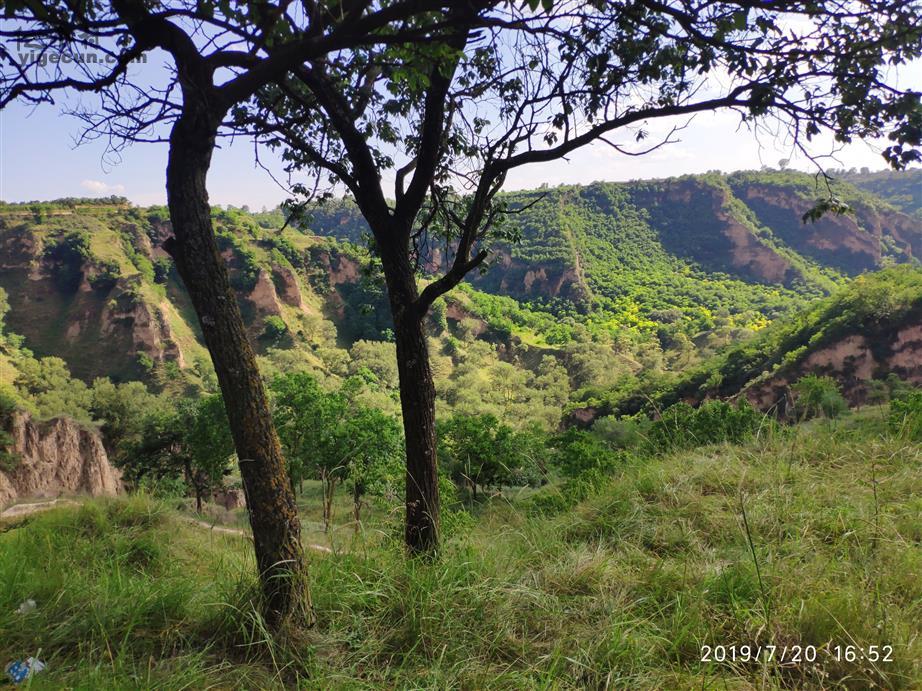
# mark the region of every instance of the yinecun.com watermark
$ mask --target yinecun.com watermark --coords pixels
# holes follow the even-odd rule
[[[53,51],[44,46],[37,44],[24,44],[22,49],[17,49],[16,54],[21,65],[37,65],[43,67],[48,65],[69,64],[108,64],[113,65],[117,63],[119,59],[116,55],[100,51],[94,51],[90,50],[83,52],[78,51],[70,52]],[[147,54],[142,54],[137,57],[131,59],[129,63],[147,63]]]

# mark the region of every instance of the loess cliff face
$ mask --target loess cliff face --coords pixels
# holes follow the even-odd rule
[[[720,271],[752,281],[789,286],[796,279],[804,277],[777,248],[757,234],[757,229],[742,218],[739,210],[732,206],[732,193],[728,188],[693,179],[681,179],[667,184],[652,203],[658,211],[654,216],[654,221],[667,248],[712,270]],[[689,232],[688,219],[693,219],[698,232]]]
[[[121,475],[109,462],[101,438],[97,432],[86,428],[68,418],[57,418],[44,422],[33,421],[26,413],[15,413],[9,430],[14,441],[11,451],[19,458],[11,472],[0,471],[0,509],[19,499],[27,498],[48,498],[71,494],[87,494],[93,496],[113,496],[122,491]]]
[[[795,363],[781,368],[765,381],[755,382],[742,392],[758,409],[767,410],[777,407],[784,411],[789,403],[791,386],[806,374],[814,374],[831,377],[837,381],[845,397],[851,405],[862,405],[867,401],[870,380],[883,379],[892,372],[904,381],[922,386],[922,320],[917,319],[892,329],[852,334],[817,348]]]
[[[500,249],[494,254],[488,267],[483,274],[473,273],[470,278],[471,284],[484,291],[513,297],[517,299],[530,300],[538,298],[549,299],[560,298],[578,305],[586,302],[589,291],[579,272],[578,261],[575,256],[572,266],[556,261],[539,264],[528,262],[515,257],[508,249]]]
[[[736,189],[736,194],[754,211],[760,222],[772,228],[773,233],[797,252],[851,275],[879,268],[885,255],[899,261],[907,261],[922,254],[922,225],[918,220],[895,210],[887,210],[863,203],[853,204],[853,214],[828,213],[815,222],[803,224],[802,217],[815,203],[792,190],[781,187],[756,184],[749,184]]]
[[[11,308],[6,320],[9,330],[25,337],[27,345],[39,355],[55,355],[66,360],[74,374],[86,380],[106,375],[124,378],[136,378],[145,374],[137,359],[143,354],[153,362],[174,361],[183,367],[184,355],[163,309],[153,300],[138,273],[99,278],[106,266],[93,256],[72,260],[68,267],[50,258],[45,250],[47,239],[23,226],[11,228],[0,217],[0,285],[7,293]]]

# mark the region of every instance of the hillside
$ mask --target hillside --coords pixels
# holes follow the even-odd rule
[[[779,320],[746,342],[734,345],[682,374],[674,381],[647,385],[603,405],[603,409],[627,413],[646,407],[653,401],[662,408],[678,401],[697,403],[709,398],[730,398],[744,396],[762,410],[777,410],[783,414],[790,402],[790,386],[807,373],[833,376],[852,405],[861,405],[873,399],[883,381],[890,376],[922,386],[922,270],[906,265],[859,277],[846,287],[788,320]]]
[[[562,187],[507,195],[510,208],[532,206],[508,219],[505,232],[521,237],[516,244],[498,243],[491,269],[472,282],[484,290],[559,308],[561,300],[581,311],[600,310],[619,323],[630,323],[632,311],[656,322],[663,309],[677,309],[700,326],[702,313],[727,312],[740,322],[778,313],[831,290],[843,278],[892,263],[914,263],[922,251],[922,222],[873,195],[843,181],[833,185],[835,194],[854,209],[851,215],[828,214],[814,223],[804,223],[802,217],[827,192],[813,176],[789,171],[698,176],[628,183],[597,183],[584,187]],[[367,230],[352,206],[342,203],[316,210],[308,226],[313,233],[358,241]],[[429,260],[436,264],[443,260],[441,250],[433,248]]]
[[[486,408],[520,426],[536,415],[545,426],[555,426],[568,399],[579,405],[617,398],[641,376],[660,382],[687,375],[729,346],[743,343],[772,323],[786,321],[863,272],[891,264],[917,265],[922,239],[922,222],[866,191],[843,183],[836,191],[854,212],[803,224],[801,217],[822,193],[811,176],[787,172],[763,172],[547,189],[508,195],[510,208],[528,208],[509,217],[505,232],[521,236],[518,243],[497,243],[488,270],[437,303],[429,327],[442,410]],[[159,391],[213,391],[214,378],[188,298],[161,244],[170,232],[164,208],[135,208],[118,199],[0,205],[0,287],[6,296],[5,331],[20,339],[0,349],[0,358],[11,363],[35,356],[31,370],[41,369],[40,358],[61,357],[65,370],[88,385],[97,377],[145,381]],[[361,243],[364,225],[351,203],[340,201],[315,207],[304,228],[287,227],[280,211],[253,213],[231,208],[213,211],[218,237],[251,336],[266,374],[302,368],[334,381],[367,370],[375,375],[367,396],[389,410],[395,405],[396,385],[388,308],[381,278]],[[766,368],[755,363],[744,380],[730,375],[716,395],[732,395]],[[44,406],[45,415],[86,410],[86,405]],[[426,258],[430,270],[447,260],[437,247]],[[510,383],[502,394],[489,384],[494,374]],[[24,380],[12,365],[4,370],[5,381]],[[871,367],[876,376],[886,368],[886,357]]]
[[[922,218],[922,168],[913,168],[905,171],[896,171],[886,170],[874,172],[866,171],[844,171],[839,175],[842,179],[859,188],[867,191],[879,197],[894,207],[907,214]]]

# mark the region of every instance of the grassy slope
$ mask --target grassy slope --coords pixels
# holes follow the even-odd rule
[[[922,616],[922,502],[918,494],[922,449],[884,435],[880,410],[868,409],[831,427],[828,422],[742,447],[713,447],[626,467],[607,488],[569,513],[547,518],[528,516],[520,504],[495,502],[463,536],[452,538],[443,558],[434,564],[406,563],[398,547],[373,530],[347,554],[314,557],[311,570],[318,626],[283,643],[265,644],[247,603],[251,566],[243,540],[211,536],[145,499],[93,502],[81,510],[58,509],[0,535],[0,657],[5,660],[41,651],[50,668],[34,680],[33,688],[272,688],[284,685],[311,688],[867,688],[873,683],[890,688],[918,688],[922,682],[922,645],[917,624]],[[701,644],[893,644],[894,663],[838,663],[822,652],[816,665],[700,664]],[[760,585],[742,520],[742,498],[764,586]],[[8,614],[27,596],[38,600],[38,609],[24,617]]]

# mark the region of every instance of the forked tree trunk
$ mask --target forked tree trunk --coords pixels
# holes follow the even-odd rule
[[[235,294],[230,287],[227,270],[216,243],[205,184],[219,120],[203,108],[198,109],[186,102],[185,112],[172,128],[167,176],[167,196],[174,237],[166,248],[173,257],[194,306],[215,369],[224,400],[245,491],[264,601],[264,615],[271,626],[278,626],[292,615],[310,614],[310,604],[297,509],[254,354],[248,340]]]
[[[405,247],[382,256],[394,326],[401,405],[406,444],[405,543],[410,553],[427,555],[436,552],[439,542],[440,512],[436,449],[435,412],[435,389],[425,334],[424,315],[417,312],[413,305],[418,296],[415,275]]]

